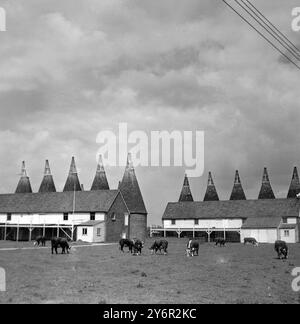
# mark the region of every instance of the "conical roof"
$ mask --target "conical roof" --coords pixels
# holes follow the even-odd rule
[[[120,183],[119,188],[124,198],[130,212],[133,213],[143,214],[147,214],[147,212],[137,179],[131,158],[131,154],[128,154],[127,164],[123,178],[121,184]]]
[[[219,201],[219,199],[217,191],[215,186],[213,180],[211,172],[209,172],[208,181],[207,189],[205,194],[204,201]]]
[[[241,182],[239,174],[239,171],[237,170],[235,175],[235,179],[234,184],[230,198],[230,200],[246,200],[246,198]]]
[[[56,188],[54,182],[51,172],[51,171],[48,159],[47,161],[46,159],[45,166],[44,177],[41,184],[39,189],[39,193],[43,193],[56,192]]]
[[[272,188],[271,185],[268,174],[267,168],[264,168],[264,170],[262,184],[259,195],[258,199],[275,199],[275,196]]]
[[[29,177],[28,178],[27,173],[25,165],[25,161],[22,162],[21,177],[17,186],[15,193],[32,193],[32,189]]]
[[[183,185],[179,200],[179,202],[194,201],[193,198],[190,188],[189,181],[187,175],[185,174],[184,182]]]
[[[91,189],[92,191],[99,190],[108,190],[110,189],[109,186],[104,168],[103,161],[102,162],[102,157],[100,154],[96,172],[96,173]]]
[[[75,191],[82,191],[78,175],[74,157],[72,157],[72,159],[69,174],[64,187],[64,192]]]
[[[300,184],[298,172],[297,167],[294,167],[293,175],[292,178],[288,193],[287,198],[296,198],[297,194],[299,194],[300,192]]]

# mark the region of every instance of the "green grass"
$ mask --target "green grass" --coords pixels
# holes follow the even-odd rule
[[[0,267],[5,268],[7,276],[7,293],[0,293],[0,303],[147,303],[299,303],[300,295],[291,290],[291,283],[293,279],[291,272],[294,267],[300,267],[300,244],[290,245],[290,257],[287,261],[277,260],[273,245],[262,245],[258,247],[246,246],[239,244],[229,244],[224,248],[216,247],[212,244],[204,244],[200,246],[199,257],[189,258],[185,256],[185,250],[186,240],[169,239],[169,255],[150,255],[149,247],[151,239],[147,243],[142,256],[132,256],[127,253],[121,253],[116,245],[78,248],[74,247],[69,255],[51,255],[50,250],[37,248],[32,250],[0,251]],[[15,246],[33,246],[27,243],[0,242],[0,248]]]

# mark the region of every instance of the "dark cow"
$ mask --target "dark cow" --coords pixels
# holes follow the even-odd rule
[[[256,239],[254,238],[248,237],[250,238],[244,238],[244,245],[249,244],[251,244],[255,246],[258,246],[258,243]]]
[[[67,252],[69,255],[69,250],[72,248],[69,245],[68,240],[65,238],[61,238],[57,237],[59,238],[52,238],[51,241],[51,251],[53,255],[53,253],[54,249],[57,255],[58,253],[57,249],[60,248],[58,247],[62,248],[62,254],[65,254]]]
[[[223,238],[217,238],[215,241],[215,245],[218,246],[218,244],[221,248],[221,246],[225,246],[226,244],[226,240]]]
[[[124,252],[124,248],[125,246],[129,248],[129,251],[127,251],[132,253],[133,252],[133,248],[134,242],[132,240],[126,239],[122,239],[119,241],[120,249],[123,253]]]
[[[155,253],[155,255],[158,251],[159,250],[161,254],[163,249],[163,251],[165,255],[169,252],[167,252],[168,245],[168,241],[164,240],[159,240],[161,241],[155,241],[151,247],[148,249],[150,249],[152,254]]]
[[[138,239],[134,239],[133,241],[132,239],[133,245],[133,254],[136,255],[141,255],[142,251],[142,249],[144,246],[144,242],[142,242],[142,241]]]
[[[280,259],[287,259],[288,257],[288,247],[286,242],[278,240],[278,241],[275,242],[275,247],[274,247],[276,252],[277,252],[279,260]]]
[[[46,237],[44,236],[38,236],[35,241],[34,246],[40,246],[40,243],[44,248],[46,245]]]
[[[199,242],[195,240],[189,240],[187,244],[187,248],[186,251],[187,256],[193,256],[197,255],[198,257],[199,253]]]

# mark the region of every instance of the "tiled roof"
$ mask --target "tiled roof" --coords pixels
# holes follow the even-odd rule
[[[282,229],[293,229],[297,228],[298,225],[296,224],[281,224],[279,228]]]
[[[0,195],[0,213],[18,213],[22,214],[31,213],[73,213],[74,192],[57,192],[55,193],[42,193],[20,194],[12,194]],[[75,192],[75,212],[108,212],[119,192],[116,190],[95,191]]]
[[[28,178],[27,173],[25,165],[25,161],[22,162],[21,177],[19,181],[15,192],[18,193],[32,193],[32,189],[29,177]]]
[[[66,192],[80,191],[82,191],[82,188],[79,179],[75,162],[75,158],[73,156],[72,159],[69,174],[64,187],[63,191]]]
[[[49,162],[47,159],[45,165],[44,177],[40,186],[39,191],[41,193],[52,192],[56,192],[56,188],[54,182],[51,172]]]
[[[184,180],[184,181],[182,189],[180,196],[179,201],[194,201],[191,191],[188,178],[186,174]]]
[[[298,172],[297,167],[294,168],[294,169],[292,178],[288,193],[287,198],[296,198],[297,194],[299,194],[300,190],[300,184]]]
[[[280,226],[281,220],[282,219],[280,216],[268,217],[261,216],[259,217],[249,217],[245,222],[242,227],[244,229],[261,229],[278,228],[279,224]]]
[[[211,172],[209,172],[208,181],[208,183],[206,191],[204,198],[204,201],[219,201],[219,197],[215,186],[214,183]]]
[[[98,225],[102,223],[104,223],[104,221],[89,221],[79,224],[79,226],[88,226],[86,227],[90,226],[94,226]]]
[[[275,199],[270,200],[266,199],[267,200],[248,200],[226,201],[189,202],[176,202],[168,204],[163,215],[163,219],[224,219],[239,218],[243,219],[251,217],[264,217],[268,216],[279,217],[285,217],[292,216],[297,217],[299,216],[300,202],[296,199]]]
[[[102,158],[100,155],[99,160],[97,167],[96,173],[91,189],[92,191],[97,190],[108,190],[110,189],[109,186],[104,168],[103,161],[102,163]]]
[[[234,184],[230,198],[230,200],[246,200],[246,198],[241,182],[240,178],[239,173],[240,172],[236,171]]]
[[[146,209],[141,191],[138,182],[133,165],[132,164],[130,155],[129,155],[124,175],[121,183],[119,186],[120,191],[121,191],[125,201],[131,213],[148,214]]]
[[[268,173],[267,168],[264,168],[263,178],[261,188],[259,194],[258,199],[275,199],[275,197],[271,184]]]

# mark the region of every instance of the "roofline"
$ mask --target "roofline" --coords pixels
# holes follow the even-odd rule
[[[81,226],[86,227],[93,227],[97,225],[105,223],[105,221],[95,221],[95,223],[93,224],[88,224],[82,223],[75,226],[79,227]]]
[[[69,214],[73,214],[95,213],[108,213],[111,208],[112,205],[118,196],[119,190],[115,189],[113,190],[99,190],[99,191],[106,192],[110,192],[116,196],[113,199],[113,201],[109,207],[105,209],[101,209],[79,210],[81,211],[73,210],[54,210],[48,213],[37,211],[39,210],[31,210],[29,213],[28,211],[12,212],[9,210],[2,212],[0,210],[0,214],[5,214],[9,213],[13,215],[17,215],[22,214],[27,215],[38,214],[43,215],[68,213]],[[24,195],[31,196],[40,196],[53,195],[53,196],[61,194],[64,195],[72,195],[75,193],[70,191],[63,192],[65,191],[60,191],[58,192],[45,192],[39,193],[41,192],[25,193],[18,193],[0,194],[0,198],[6,196],[26,196]],[[91,191],[76,191],[75,194],[94,193],[98,191],[94,191],[89,190]]]
[[[119,195],[121,195],[121,197],[124,203],[129,214],[132,212],[130,212],[125,200],[121,191],[120,190],[116,190],[117,192],[117,193],[109,208],[108,209],[107,213],[110,211],[114,203]]]
[[[181,201],[168,202],[168,204],[174,204],[193,203],[208,203],[206,204],[213,203],[220,203],[225,202],[236,203],[240,201],[243,202],[263,201],[275,201],[282,200],[280,201],[287,200],[292,200],[299,201],[300,204],[300,200],[295,197],[293,198],[286,198],[282,197],[284,198],[266,199],[255,199],[237,200],[233,200],[227,199],[229,200],[224,200],[208,201],[197,200],[191,201]]]
[[[242,225],[241,229],[254,229],[258,230],[263,229],[277,229],[275,230],[279,229],[280,225],[276,226],[277,227],[273,226],[268,226],[264,225],[266,226],[248,226],[250,227],[246,226],[245,227],[243,226]]]
[[[22,193],[0,193],[0,197],[2,196],[6,196],[25,195],[48,195],[63,194],[74,193],[74,191],[58,191],[54,192],[40,192]],[[77,195],[77,193],[94,193],[98,191],[106,192],[104,191],[111,192],[115,192],[117,195],[118,189],[105,189],[103,190],[93,190],[95,191],[89,190],[79,191],[75,191]]]

